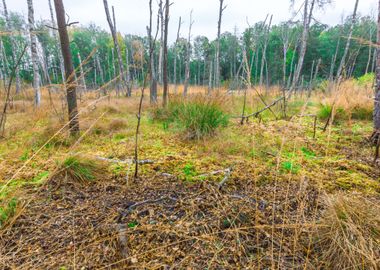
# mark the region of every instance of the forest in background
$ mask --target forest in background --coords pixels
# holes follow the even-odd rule
[[[220,78],[223,86],[233,89],[244,87],[240,79],[244,75],[244,50],[250,66],[252,85],[279,85],[289,88],[292,83],[298,60],[303,28],[303,21],[291,20],[275,25],[271,24],[272,18],[269,14],[265,20],[249,26],[241,32],[237,29],[223,32],[220,37]],[[330,26],[313,20],[310,28],[303,68],[299,84],[308,87],[312,81],[332,80],[336,78],[340,63],[344,54],[346,42],[353,24],[352,34],[353,38],[346,58],[343,74],[345,78],[358,78],[366,74],[375,72],[376,49],[372,44],[376,43],[376,23],[373,17],[357,15],[354,21],[351,15],[343,19],[342,23],[335,26]],[[119,68],[111,34],[95,25],[81,26],[75,24],[69,29],[70,45],[77,77],[81,76],[79,67],[84,59],[90,56],[95,48],[94,56],[83,65],[84,79],[82,86],[93,90],[114,79],[119,73]],[[189,83],[193,85],[207,86],[213,88],[217,85],[215,72],[216,46],[217,40],[211,40],[204,36],[192,36],[180,20],[181,29],[171,29],[178,32],[178,39],[168,47],[168,61],[169,83],[174,84],[183,84],[185,80],[187,55],[190,51],[190,67]],[[63,82],[63,67],[61,63],[56,31],[51,20],[36,21],[35,31],[38,42],[39,70],[43,84],[59,84]],[[2,33],[13,31],[12,38],[8,35],[2,35],[0,45],[0,78],[7,78],[14,63],[12,39],[15,43],[15,49],[19,54],[24,45],[30,43],[27,19],[17,12],[9,11],[9,23],[7,23],[3,11],[0,23]],[[136,85],[141,85],[149,64],[149,38],[145,36],[136,36],[118,32],[117,37],[124,67]],[[23,58],[19,71],[21,79],[26,83],[33,83],[33,72],[31,55],[27,53]],[[154,53],[154,61],[159,83],[162,84],[162,31],[159,31]]]

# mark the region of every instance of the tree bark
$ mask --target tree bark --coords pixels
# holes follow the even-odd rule
[[[33,71],[33,86],[35,95],[35,99],[34,103],[36,107],[39,107],[41,104],[40,78],[40,77],[38,65],[38,61],[37,42],[36,37],[34,31],[34,15],[33,0],[27,0],[28,10],[28,16],[29,30],[31,46],[31,52]]]
[[[265,34],[264,41],[263,49],[261,61],[260,78],[260,86],[264,85],[263,84],[264,76],[264,70],[266,59],[266,54],[268,42],[269,34],[271,26],[273,15],[271,15],[269,23],[265,30]]]
[[[168,80],[168,41],[169,21],[169,11],[170,5],[169,0],[166,0],[165,13],[165,21],[164,25],[165,25],[164,37],[163,64],[163,85],[164,83],[163,92],[163,107],[166,107],[168,102],[168,93],[169,89]]]
[[[160,0],[159,5],[159,10],[160,26],[161,24],[160,30],[161,28],[160,35],[160,46],[158,64],[158,79],[161,86],[163,83],[163,61],[164,41],[164,36],[165,26],[164,11],[163,2],[164,1]]]
[[[64,62],[65,70],[65,76],[67,79],[66,83],[67,85],[67,99],[69,119],[69,126],[71,135],[75,136],[80,133],[77,103],[76,88],[75,84],[74,71],[71,54],[69,38],[66,23],[66,15],[64,7],[62,0],[54,0],[58,26],[62,54]]]

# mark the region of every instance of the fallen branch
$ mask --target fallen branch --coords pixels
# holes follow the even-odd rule
[[[232,170],[229,168],[227,169],[214,171],[212,172],[196,176],[199,177],[204,177],[211,176],[223,173],[228,173],[228,171]]]
[[[276,100],[262,109],[256,112],[249,115],[243,116],[233,116],[230,118],[241,119],[247,120],[251,117],[257,118],[260,114],[269,109],[270,109],[278,103],[283,100],[284,100],[284,97],[281,97]]]
[[[228,169],[227,169],[226,173],[223,179],[218,185],[218,189],[221,190],[223,186],[229,179],[232,172],[232,169],[230,168]]]
[[[127,164],[135,164],[137,162],[134,159],[121,160],[115,159],[111,159],[97,156],[96,159],[99,160],[108,162],[112,163]],[[156,162],[152,160],[147,159],[149,160],[138,160],[137,163],[140,165],[150,164],[154,164]]]

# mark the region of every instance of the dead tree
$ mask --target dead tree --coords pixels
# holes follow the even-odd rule
[[[66,20],[66,15],[64,7],[62,0],[54,0],[60,40],[62,54],[64,62],[65,69],[66,85],[68,110],[69,120],[69,126],[71,135],[75,136],[75,135],[79,134],[79,121],[77,104],[76,87],[75,83],[74,70],[73,66],[71,53],[70,48],[70,43],[67,29]]]
[[[150,103],[152,104],[157,103],[157,79],[155,69],[154,56],[154,52],[153,48],[155,46],[152,35],[153,19],[152,0],[149,0],[150,19],[149,23],[149,27],[147,27],[149,44],[149,51],[152,52],[149,56],[149,63],[150,69],[149,67],[150,85]],[[157,23],[157,29],[159,26],[159,20]]]
[[[177,36],[174,47],[174,69],[173,73],[174,73],[173,77],[174,83],[174,92],[177,93],[177,65],[178,43],[180,36],[180,31],[182,23],[181,17],[179,17],[179,23],[177,32]]]
[[[305,0],[304,3],[303,25],[303,30],[301,40],[301,45],[298,62],[297,67],[294,74],[294,79],[292,83],[291,90],[293,92],[296,88],[300,79],[302,70],[307,47],[307,42],[309,33],[310,25],[315,4],[317,0]]]
[[[107,0],[103,0],[106,15],[109,26],[113,40],[115,51],[116,49],[116,57],[118,62],[120,74],[119,73],[121,82],[122,80],[122,85],[123,85],[127,84],[126,75],[124,69],[124,65],[123,65],[121,53],[118,41],[117,36],[115,21],[116,20],[113,21],[110,14],[108,6],[108,2]],[[130,89],[127,89],[127,96],[131,95]]]
[[[190,67],[191,49],[191,32],[193,23],[192,14],[193,11],[191,11],[190,15],[189,30],[187,44],[186,54],[185,73],[184,89],[183,96],[186,97],[187,95],[189,82],[190,76]]]
[[[164,38],[163,65],[163,107],[166,107],[168,102],[168,93],[169,89],[168,80],[168,41],[169,21],[169,11],[170,5],[169,0],[166,0],[165,13],[165,24],[164,22],[165,28],[164,34]]]
[[[160,46],[158,64],[158,77],[160,85],[162,85],[163,81],[163,61],[164,41],[164,31],[165,25],[164,12],[165,7],[163,5],[163,0],[160,0],[159,4],[159,8],[158,12],[159,12],[160,30]]]
[[[35,31],[34,26],[34,15],[33,0],[27,0],[28,10],[28,21],[29,25],[30,43],[33,71],[33,86],[35,94],[35,96],[34,103],[36,107],[39,107],[41,103],[40,80],[40,77],[38,65],[38,61],[37,42],[36,37],[34,31]]]
[[[5,21],[5,27],[7,31],[12,31],[12,29],[11,20],[10,20],[7,7],[6,2],[5,0],[2,0],[4,13]],[[15,62],[17,58],[16,51],[17,46],[16,41],[13,36],[14,35],[10,35],[11,46],[13,61]],[[19,71],[19,67],[17,65],[15,73],[16,85],[16,93],[19,93],[21,89],[21,80]]]
[[[354,10],[352,17],[351,24],[348,37],[347,40],[343,56],[342,56],[340,64],[337,72],[336,81],[339,83],[342,77],[343,69],[345,68],[346,64],[346,59],[349,51],[352,38],[357,15],[359,0],[356,0]]]
[[[87,89],[85,77],[85,73],[84,73],[82,60],[79,52],[78,51],[77,55],[79,63],[79,67],[81,80],[81,84],[84,92],[87,92]]]
[[[380,143],[380,52],[378,48],[377,47],[376,64],[376,78],[375,97],[374,112],[373,116],[374,126],[374,131],[372,135],[372,140],[377,146],[377,151],[375,160],[376,159],[377,159],[379,154],[378,150]],[[379,5],[378,8],[377,39],[377,44],[380,44],[380,0],[378,1]]]
[[[269,34],[272,22],[273,16],[274,15],[271,15],[268,26],[266,27],[265,31],[263,48],[261,61],[260,78],[260,86],[264,85],[263,84],[264,75],[264,71],[265,63],[267,62],[266,57],[267,45],[268,47]]]
[[[222,18],[223,12],[226,8],[228,6],[223,6],[224,2],[224,0],[219,0],[220,4],[219,11],[218,28],[217,33],[216,50],[215,65],[215,77],[216,87],[219,87],[220,85],[220,40],[221,32]]]

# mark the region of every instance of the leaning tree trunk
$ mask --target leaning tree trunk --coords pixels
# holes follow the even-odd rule
[[[189,30],[187,44],[186,57],[185,70],[185,74],[184,89],[183,96],[186,97],[187,95],[189,82],[190,76],[190,65],[191,47],[191,31],[193,23],[192,16],[192,10],[190,14]]]
[[[380,138],[380,51],[377,46],[376,64],[376,81],[375,94],[374,115],[373,114],[374,122],[374,130],[372,138],[373,138],[374,143],[379,144]],[[377,45],[378,47],[380,44],[380,0],[379,1],[378,13],[377,38]]]
[[[360,0],[356,0],[353,14],[350,28],[348,37],[345,48],[343,56],[342,56],[341,60],[337,73],[336,81],[339,83],[341,81],[342,77],[343,69],[345,68],[346,64],[346,60],[349,50],[353,34],[354,27],[356,22],[357,12],[359,1]]]
[[[41,102],[40,81],[40,77],[38,65],[38,61],[37,42],[36,37],[34,31],[34,15],[33,0],[27,0],[28,8],[28,17],[29,29],[31,44],[31,54],[32,58],[33,74],[33,86],[35,94],[35,106],[38,107],[40,106]]]
[[[163,2],[164,1],[160,0],[159,5],[159,16],[158,16],[160,23],[161,27],[160,28],[160,46],[158,62],[158,79],[161,86],[163,83],[163,61],[164,41],[164,27],[165,29],[164,20],[164,11]]]
[[[164,44],[163,57],[163,89],[163,106],[166,107],[168,102],[168,93],[169,89],[168,84],[168,40],[169,20],[169,9],[170,5],[169,0],[166,0],[165,15],[165,21],[164,25],[165,25],[164,37],[164,41],[163,46]]]
[[[79,123],[77,103],[76,89],[74,73],[69,39],[66,22],[66,15],[64,7],[62,0],[54,0],[57,19],[62,54],[64,62],[65,70],[65,76],[67,79],[66,83],[67,85],[67,99],[69,119],[69,126],[71,135],[75,135],[79,134]]]
[[[12,27],[8,12],[7,7],[5,0],[3,0],[3,5],[4,13],[6,28],[7,31],[12,31]],[[16,61],[17,59],[16,50],[17,44],[16,46],[16,41],[12,35],[10,35],[11,46],[13,61]],[[16,93],[19,93],[21,90],[21,80],[20,76],[19,67],[17,67],[16,70]]]
[[[122,85],[124,85],[126,83],[126,79],[122,59],[120,48],[118,42],[116,30],[116,27],[112,21],[108,6],[108,4],[107,0],[103,0],[105,11],[107,19],[111,33],[113,39],[114,45],[116,51],[116,55],[118,62],[120,74],[120,80],[122,81]],[[127,94],[129,97],[131,93],[127,93]]]

